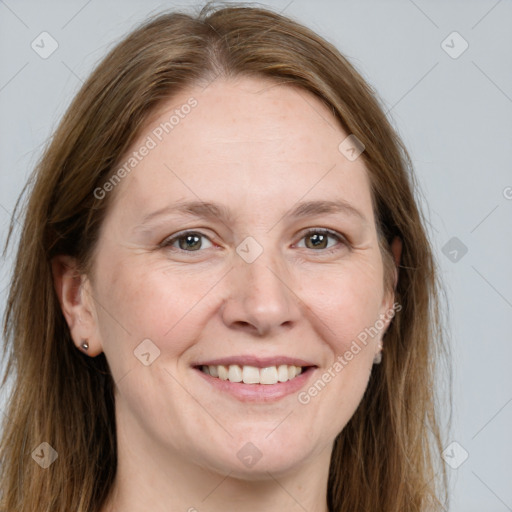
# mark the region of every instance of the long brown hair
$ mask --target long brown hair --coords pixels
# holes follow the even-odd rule
[[[23,223],[4,319],[4,358],[9,354],[2,385],[13,378],[0,444],[1,512],[98,512],[111,490],[117,465],[114,384],[104,353],[92,359],[76,349],[61,310],[52,277],[51,259],[60,253],[75,257],[84,273],[90,272],[99,229],[111,203],[111,194],[100,200],[93,193],[117,171],[115,166],[160,104],[191,85],[210,82],[217,77],[257,76],[310,91],[327,105],[346,133],[353,134],[366,146],[362,156],[368,170],[386,270],[387,286],[392,286],[389,243],[396,235],[404,242],[395,299],[402,306],[385,335],[383,363],[374,367],[368,387],[355,414],[336,439],[330,465],[327,500],[330,511],[440,511],[448,500],[447,473],[440,457],[443,445],[438,408],[439,399],[434,383],[440,361],[449,354],[440,306],[441,288],[417,195],[418,191],[409,155],[384,113],[374,91],[348,61],[331,44],[297,22],[269,10],[244,6],[207,6],[197,15],[162,12],[145,21],[111,50],[86,81],[70,105],[17,202],[11,222],[4,255],[12,235],[22,197],[30,186],[29,199],[23,203]],[[45,470],[33,460],[33,453],[45,441],[58,453],[58,459]]]

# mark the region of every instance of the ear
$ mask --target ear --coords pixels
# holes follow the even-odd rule
[[[398,281],[399,273],[399,267],[401,259],[402,247],[402,240],[396,235],[391,242],[391,250],[395,264],[395,273],[394,284],[393,288],[396,289]]]
[[[393,272],[394,276],[393,281],[393,289],[392,293],[386,293],[383,302],[383,310],[381,313],[381,318],[384,322],[384,327],[382,330],[382,336],[383,336],[389,325],[395,313],[394,292],[396,289],[398,283],[399,271],[399,267],[401,259],[402,249],[402,240],[397,236],[395,236],[392,241],[390,247],[394,264],[393,265]],[[396,309],[399,311],[402,307],[399,305]]]
[[[76,346],[80,349],[83,341],[87,341],[89,347],[86,353],[93,357],[102,352],[101,342],[97,334],[97,318],[90,286],[90,282],[85,275],[79,275],[77,264],[75,259],[67,255],[58,255],[52,259],[52,269],[54,284],[63,314],[69,327],[72,338]]]

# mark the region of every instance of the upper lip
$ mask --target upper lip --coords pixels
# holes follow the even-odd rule
[[[223,365],[227,366],[231,365],[248,366],[252,366],[260,368],[283,365],[292,365],[300,367],[312,366],[316,366],[314,363],[298,358],[287,356],[260,357],[254,355],[246,355],[242,356],[234,356],[215,359],[195,363],[191,366],[214,366]]]

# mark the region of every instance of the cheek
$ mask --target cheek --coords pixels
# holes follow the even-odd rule
[[[195,314],[195,310],[202,298],[215,282],[212,275],[189,275],[185,272],[171,271],[159,265],[144,264],[138,265],[133,262],[118,260],[116,265],[106,269],[99,293],[101,298],[100,317],[101,334],[106,353],[110,350],[114,353],[128,352],[131,354],[143,340],[150,339],[163,354],[176,356],[182,353],[201,333],[201,323]]]
[[[379,318],[383,291],[380,267],[376,265],[354,265],[339,271],[327,273],[323,277],[318,274],[309,282],[316,283],[309,289],[307,302],[313,313],[312,318],[316,318],[316,327],[322,340],[329,349],[328,354],[316,380],[298,396],[298,400],[315,420],[318,425],[318,436],[334,437],[341,431],[353,415],[360,403],[366,389],[373,365],[374,352],[370,347],[376,343],[378,334],[371,330]]]
[[[321,275],[311,275],[308,279],[313,285],[308,287],[306,294],[308,305],[317,316],[322,320],[324,337],[329,343],[336,354],[342,353],[349,349],[353,340],[355,340],[370,327],[374,326],[379,317],[383,296],[382,274],[381,266],[368,263],[364,264],[355,264],[330,272],[325,272]]]

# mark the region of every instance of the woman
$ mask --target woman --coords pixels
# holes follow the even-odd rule
[[[433,386],[435,359],[445,351],[439,319],[437,273],[414,194],[414,180],[407,152],[385,117],[370,87],[340,53],[322,38],[288,18],[260,8],[207,6],[197,17],[176,13],[158,15],[127,36],[99,65],[74,99],[35,171],[6,310],[4,332],[10,352],[5,380],[16,371],[1,443],[2,510],[101,511],[220,510],[399,511],[442,510],[446,499],[446,474],[439,458],[443,447]]]

